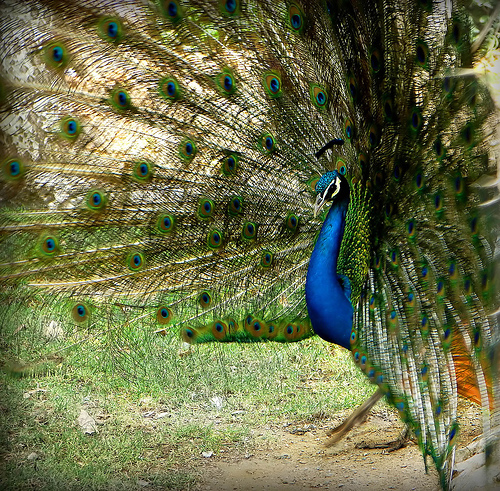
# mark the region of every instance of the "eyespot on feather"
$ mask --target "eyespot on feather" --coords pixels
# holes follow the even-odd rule
[[[142,253],[136,251],[129,254],[126,261],[127,265],[130,270],[135,272],[141,270],[144,266],[144,257]]]
[[[153,172],[153,165],[149,162],[145,161],[141,161],[134,164],[133,171],[133,176],[136,181],[143,182],[150,180],[152,176]]]
[[[325,89],[319,85],[315,84],[310,84],[310,94],[311,100],[316,107],[321,110],[325,109],[328,103],[328,97],[327,93]]]
[[[173,319],[173,316],[172,311],[169,307],[163,306],[161,306],[157,309],[156,314],[156,321],[161,325],[166,325],[170,323]]]
[[[45,46],[44,50],[44,54],[45,60],[47,64],[53,67],[58,69],[66,67],[68,63],[69,59],[69,55],[64,43],[54,41]]]
[[[237,171],[238,167],[239,160],[237,155],[233,154],[228,154],[224,159],[222,163],[222,167],[221,169],[223,174],[228,177],[231,177],[235,175]]]
[[[199,202],[198,209],[198,217],[202,219],[208,219],[213,217],[215,209],[215,205],[213,201],[213,200],[206,198],[201,198]]]
[[[57,255],[60,251],[58,238],[54,235],[50,234],[41,234],[38,244],[38,250],[43,257],[52,257]]]
[[[123,89],[117,88],[112,91],[111,96],[111,103],[116,109],[121,110],[128,110],[131,106],[131,99],[127,91]]]
[[[175,216],[171,214],[160,214],[157,221],[156,227],[159,232],[163,234],[168,234],[172,233],[175,229],[176,222],[175,220]]]
[[[263,135],[262,136],[260,140],[260,145],[263,151],[267,153],[272,153],[275,149],[275,140],[272,134],[267,133]]]
[[[102,191],[98,190],[91,190],[87,195],[86,201],[86,205],[89,210],[97,212],[101,211],[105,208],[107,200],[105,195]]]
[[[220,10],[223,15],[230,17],[234,17],[240,15],[241,6],[239,0],[219,0]]]
[[[1,163],[0,168],[0,177],[2,181],[7,182],[15,182],[20,180],[23,178],[25,170],[24,166],[23,161],[17,158],[8,158]]]
[[[181,5],[179,1],[175,0],[160,0],[160,9],[163,15],[163,17],[169,21],[174,25],[180,22],[183,18],[184,13]]]
[[[248,221],[243,224],[242,231],[242,238],[247,241],[252,241],[256,238],[257,234],[257,228],[258,228],[256,223],[249,221]]]
[[[72,307],[71,311],[71,315],[74,321],[78,323],[82,323],[86,322],[90,319],[91,315],[91,310],[88,304],[82,302],[78,302]]]
[[[300,34],[304,31],[305,27],[305,17],[301,9],[295,4],[291,4],[288,10],[288,23],[292,31],[298,34]]]
[[[269,251],[264,251],[261,256],[260,265],[264,268],[268,268],[272,265],[274,257],[273,253]]]
[[[121,21],[115,17],[105,17],[100,20],[98,26],[98,32],[100,37],[104,40],[113,43],[118,43],[122,40],[123,29]]]
[[[172,77],[166,77],[161,80],[159,84],[159,92],[162,97],[167,100],[174,101],[181,99],[182,95],[182,91],[180,86],[176,79]]]
[[[299,223],[299,217],[291,211],[287,216],[285,222],[286,227],[290,232],[294,232],[298,229]]]
[[[210,231],[207,236],[207,244],[210,249],[215,249],[220,248],[223,244],[223,233],[217,229],[213,229],[215,230]]]
[[[76,118],[70,116],[66,116],[68,117],[63,118],[60,123],[60,127],[61,135],[69,141],[73,141],[77,139],[79,135],[81,130],[81,126],[79,122]]]
[[[237,87],[234,75],[232,71],[228,69],[224,69],[216,78],[216,83],[221,93],[225,95],[232,95],[237,91]]]
[[[201,307],[205,309],[209,308],[212,304],[213,298],[212,300],[212,296],[209,291],[206,290],[202,292],[201,293],[199,297],[199,303]]]
[[[191,161],[195,156],[197,152],[197,148],[195,142],[189,138],[184,138],[179,146],[179,154],[181,158],[187,161]]]
[[[281,78],[279,74],[272,72],[267,72],[263,74],[262,82],[263,81],[264,88],[267,94],[272,98],[278,98],[282,96],[282,87]]]
[[[228,212],[230,216],[238,216],[243,213],[243,200],[241,196],[232,196],[230,199],[228,206]]]

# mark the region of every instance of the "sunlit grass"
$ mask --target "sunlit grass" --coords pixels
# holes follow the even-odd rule
[[[216,459],[221,455],[243,455],[263,443],[254,437],[267,427],[266,438],[273,439],[273,428],[358,406],[374,390],[354,365],[348,352],[315,338],[294,344],[258,343],[249,345],[227,344],[209,344],[188,348],[180,343],[177,335],[162,337],[131,326],[120,329],[104,332],[27,369],[4,371],[0,376],[2,460],[0,470],[0,489],[136,489],[139,481],[148,483],[148,489],[188,489],[196,483],[204,463],[203,451]],[[97,421],[97,433],[85,436],[76,421],[83,408]],[[4,353],[7,361],[17,352],[30,352],[29,345],[33,338],[18,335],[26,345]],[[44,353],[59,349],[70,340],[46,342]],[[12,342],[18,334],[7,337]]]

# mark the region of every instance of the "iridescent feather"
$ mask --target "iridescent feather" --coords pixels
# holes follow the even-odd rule
[[[434,461],[445,489],[449,484],[457,427],[457,398],[460,394],[482,405],[489,460],[498,458],[499,399],[498,354],[498,293],[495,287],[494,268],[498,192],[494,141],[497,116],[488,89],[472,70],[495,29],[495,21],[474,42],[469,12],[456,2],[338,2],[204,1],[139,1],[95,0],[84,3],[43,0],[24,2],[10,0],[1,9],[0,147],[0,258],[2,335],[8,337],[20,322],[31,340],[17,356],[29,362],[49,355],[38,330],[49,319],[62,325],[68,345],[108,331],[131,325],[191,342],[247,340],[297,341],[318,332],[351,348],[356,363],[387,397],[416,434],[423,453]],[[324,271],[330,290],[323,291],[311,273],[306,304],[306,277],[316,243],[335,248],[335,271]],[[335,231],[329,226],[341,203],[331,194],[331,208],[315,216],[314,203],[325,179],[342,187],[343,206]],[[328,324],[329,311],[344,321]]]

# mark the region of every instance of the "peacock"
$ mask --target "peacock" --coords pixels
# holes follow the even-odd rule
[[[88,0],[84,2],[49,0],[5,0],[1,5],[0,132],[0,225],[1,331],[5,340],[22,325],[29,340],[15,353],[26,362],[49,356],[49,347],[37,340],[41,325],[51,320],[64,331],[65,340],[82,341],[106,328],[126,332],[125,326],[138,325],[160,336],[177,336],[189,343],[236,341],[296,342],[315,334],[351,351],[354,361],[413,431],[425,458],[433,460],[445,490],[450,484],[457,433],[457,401],[459,394],[482,405],[488,469],[493,474],[498,457],[499,405],[499,297],[494,278],[498,211],[496,111],[489,89],[473,68],[494,39],[497,13],[478,36],[468,6],[452,0],[347,1],[343,0]]]

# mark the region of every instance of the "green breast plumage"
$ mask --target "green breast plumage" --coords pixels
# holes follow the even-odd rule
[[[337,270],[338,274],[345,275],[349,280],[351,291],[351,303],[355,309],[359,301],[362,289],[367,277],[371,259],[373,236],[371,214],[372,210],[371,199],[371,192],[362,184],[358,180],[351,183],[350,201],[348,211],[346,217],[346,222],[339,255]]]

